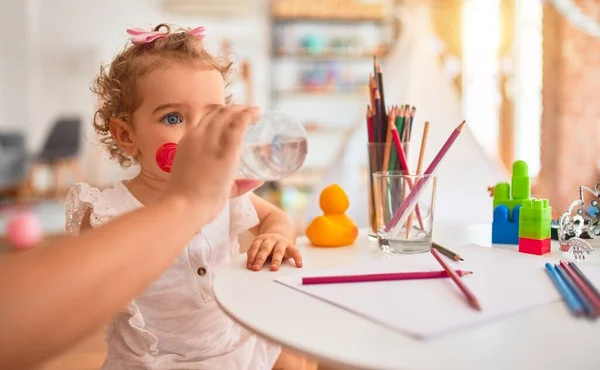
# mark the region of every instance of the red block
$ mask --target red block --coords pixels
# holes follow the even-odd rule
[[[551,238],[540,240],[524,238],[519,238],[519,252],[524,253],[537,255],[541,255],[545,254],[550,253],[551,249]]]

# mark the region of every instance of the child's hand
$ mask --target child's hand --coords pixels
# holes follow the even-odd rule
[[[255,271],[259,271],[270,256],[271,262],[270,271],[278,271],[282,261],[293,258],[298,268],[302,267],[302,257],[300,251],[294,246],[292,242],[283,236],[278,234],[271,233],[257,236],[251,245],[247,252],[247,268]]]

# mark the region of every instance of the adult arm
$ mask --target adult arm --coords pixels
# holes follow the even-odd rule
[[[170,265],[189,239],[198,230],[198,223],[194,216],[197,211],[183,198],[171,197],[118,218],[101,228],[89,230],[76,237],[67,237],[53,244],[8,256],[0,260],[0,315],[2,322],[0,333],[0,368],[22,369],[33,365],[72,344],[79,339],[95,330],[111,316],[117,313],[133,297],[137,296]]]

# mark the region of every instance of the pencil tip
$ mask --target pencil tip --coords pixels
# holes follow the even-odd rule
[[[464,126],[466,123],[466,121],[462,121],[462,123],[458,126],[456,130],[461,131]]]
[[[471,271],[463,271],[462,275],[464,276],[467,275],[473,274],[473,272]]]
[[[464,261],[464,260],[461,256],[459,259],[460,261]]]

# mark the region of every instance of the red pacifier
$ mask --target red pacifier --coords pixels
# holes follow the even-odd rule
[[[157,150],[156,157],[156,161],[160,169],[167,173],[171,172],[171,168],[175,157],[176,151],[178,145],[175,143],[165,143]]]

